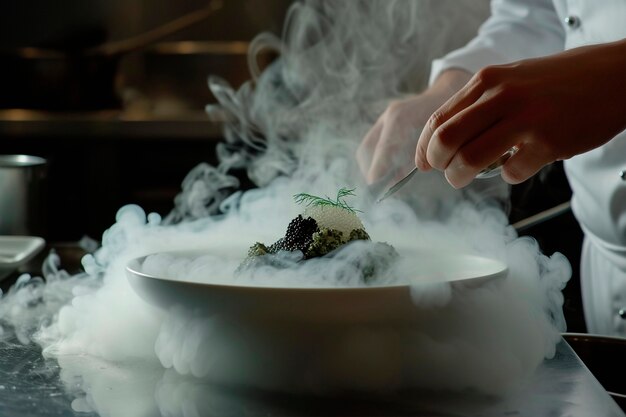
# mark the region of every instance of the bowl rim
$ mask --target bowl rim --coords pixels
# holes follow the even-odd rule
[[[127,274],[131,274],[143,278],[195,286],[202,289],[211,288],[232,291],[275,291],[295,293],[299,292],[314,293],[322,293],[373,292],[404,291],[411,288],[413,284],[405,283],[401,283],[389,285],[347,286],[281,286],[239,285],[232,285],[220,283],[201,282],[183,279],[175,279],[149,274],[141,271],[137,268],[147,257],[159,254],[177,254],[181,255],[194,253],[199,254],[208,252],[204,251],[188,251],[181,250],[177,251],[167,251],[150,253],[142,256],[136,257],[127,262],[125,267]],[[476,282],[480,283],[500,277],[505,278],[508,274],[509,270],[508,266],[502,261],[484,256],[467,253],[455,255],[469,257],[485,260],[499,264],[500,269],[492,273],[474,277],[466,277],[445,282],[451,285],[461,285]],[[437,282],[424,282],[424,284],[431,284]]]

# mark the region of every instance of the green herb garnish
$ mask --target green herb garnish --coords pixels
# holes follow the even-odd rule
[[[356,209],[355,209],[344,200],[344,197],[349,196],[355,196],[354,189],[341,188],[338,192],[336,197],[334,200],[327,196],[325,198],[304,193],[301,193],[294,195],[295,202],[299,204],[304,204],[307,206],[331,206],[341,208],[353,213],[361,211]]]

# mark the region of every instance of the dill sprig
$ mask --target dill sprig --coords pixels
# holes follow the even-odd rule
[[[341,208],[353,213],[361,211],[352,207],[345,201],[344,197],[355,196],[354,189],[342,188],[338,192],[336,197],[334,200],[327,196],[323,197],[316,196],[306,193],[301,193],[294,195],[294,199],[297,204],[304,204],[307,206],[331,206]]]

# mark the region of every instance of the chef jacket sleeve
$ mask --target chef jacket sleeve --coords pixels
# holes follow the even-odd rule
[[[502,64],[528,58],[546,55],[564,50],[565,37],[564,28],[561,23],[551,0],[491,0],[491,15],[480,28],[477,36],[464,47],[454,51],[442,58],[433,61],[430,76],[430,85],[434,82],[441,72],[453,68],[463,69],[473,73],[488,65]]]

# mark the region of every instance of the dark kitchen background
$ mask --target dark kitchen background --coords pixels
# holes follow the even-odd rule
[[[130,39],[180,17],[207,8],[207,0],[23,0],[7,2],[0,18],[0,154],[26,154],[44,157],[48,161],[46,186],[47,200],[40,212],[46,227],[38,232],[49,242],[71,242],[89,236],[97,240],[114,221],[115,213],[124,204],[137,203],[147,211],[166,215],[173,207],[173,201],[186,174],[201,162],[216,162],[215,147],[222,134],[220,121],[208,120],[203,106],[214,101],[206,84],[207,74],[217,74],[237,86],[249,78],[246,57],[247,43],[262,30],[280,34],[286,11],[292,0],[224,0],[222,8],[196,24],[130,51],[109,55],[98,52],[92,61],[81,63],[80,53],[108,42]],[[521,232],[536,237],[545,253],[562,252],[570,259],[575,272],[565,291],[565,310],[570,331],[584,331],[577,270],[582,233],[570,212]],[[559,165],[512,189],[511,223],[569,200],[570,192]],[[261,65],[269,63],[273,57],[268,54],[261,57]]]
[[[247,43],[258,33],[266,29],[279,35],[289,0],[251,1],[224,1],[221,9],[196,24],[136,50],[94,60],[77,56],[84,51],[107,42],[128,39],[183,16],[207,8],[207,0],[172,1],[124,0],[89,1],[75,0],[27,0],[7,3],[8,10],[0,15],[0,84],[0,154],[32,154],[48,159],[47,210],[40,213],[47,217],[45,237],[50,240],[72,240],[88,235],[96,239],[113,223],[116,211],[124,204],[135,203],[165,216],[171,209],[185,174],[202,161],[215,161],[214,149],[221,136],[220,122],[208,120],[203,107],[214,100],[207,86],[207,74],[217,74],[236,86],[249,78],[246,59]]]

